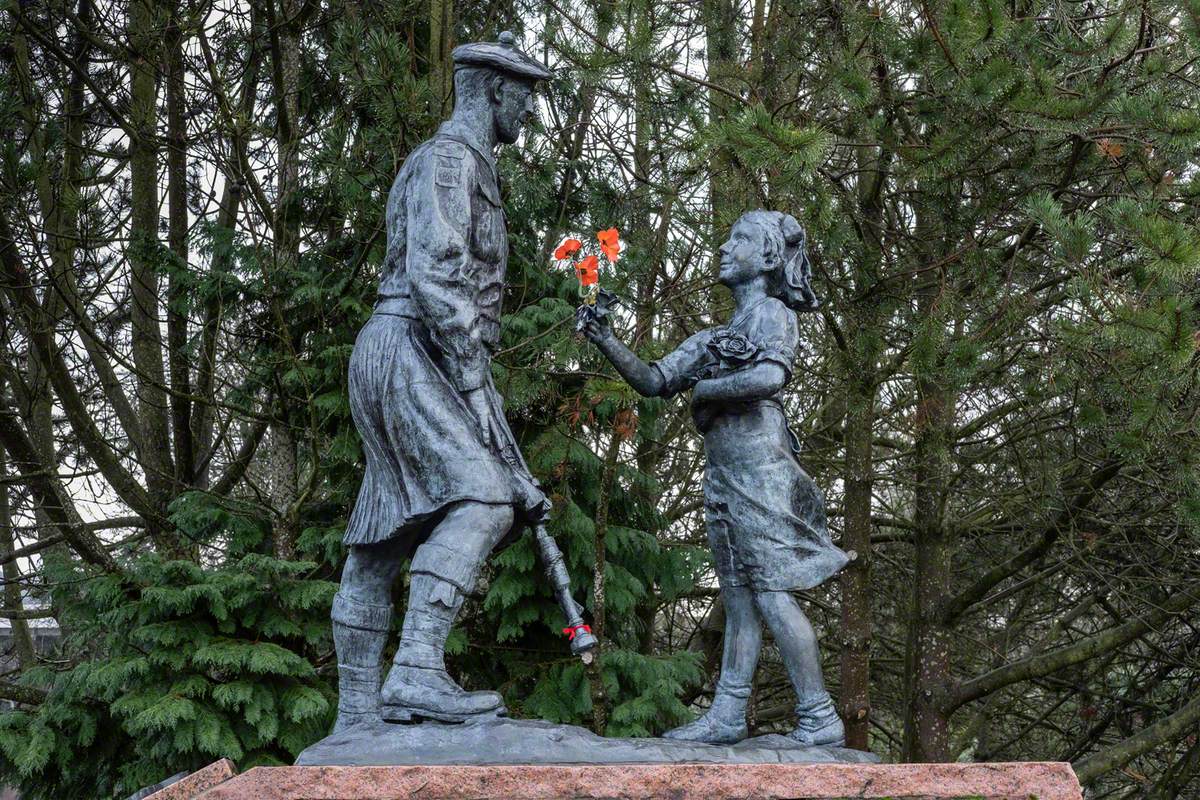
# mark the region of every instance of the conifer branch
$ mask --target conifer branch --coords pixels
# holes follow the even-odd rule
[[[53,609],[47,608],[28,609],[20,608],[0,608],[0,618],[15,620],[46,619],[54,617],[55,613]]]
[[[1193,731],[1200,722],[1200,697],[1196,697],[1176,712],[1160,720],[1121,742],[1077,762],[1073,766],[1081,783],[1085,785],[1107,773],[1121,768],[1137,757],[1165,743],[1175,740],[1189,731]]]
[[[268,423],[264,420],[257,420],[252,428],[250,434],[246,436],[233,460],[227,467],[225,472],[212,487],[211,492],[216,495],[225,495],[241,480],[249,466],[258,447],[268,427]]]
[[[0,698],[21,704],[30,705],[39,705],[45,702],[48,696],[48,692],[39,688],[22,685],[0,680]]]
[[[33,352],[46,370],[64,411],[84,447],[117,495],[146,520],[168,526],[152,505],[145,491],[118,459],[114,451],[96,426],[92,413],[87,407],[59,350],[54,343],[50,324],[32,289],[29,275],[18,260],[16,244],[6,215],[0,213],[0,272],[13,303],[24,318],[27,334],[33,346]],[[25,458],[27,463],[39,463],[37,458]],[[34,448],[28,455],[37,454]]]
[[[1124,462],[1117,460],[1110,460],[1099,467],[1089,476],[1078,493],[1071,498],[1066,507],[1042,532],[1036,541],[1003,563],[996,566],[984,573],[969,587],[946,603],[942,612],[943,623],[951,623],[988,595],[995,586],[1024,569],[1047,553],[1078,514],[1089,506],[1101,488],[1116,477]]]
[[[38,541],[28,546],[13,550],[12,552],[0,555],[0,565],[12,562],[22,558],[26,558],[53,547],[65,541],[65,537],[60,534],[54,534],[42,538]]]
[[[1200,601],[1200,581],[1177,592],[1158,607],[1133,620],[1106,630],[1064,647],[1002,666],[958,686],[950,692],[942,707],[946,713],[1012,684],[1045,676],[1126,645]]]
[[[57,478],[50,475],[41,461],[34,445],[18,424],[14,411],[0,405],[0,443],[7,450],[20,475],[27,476],[27,483],[45,514],[59,529],[63,537],[84,560],[100,567],[108,572],[119,572],[118,566],[96,535],[85,528],[66,491]],[[27,473],[21,468],[26,464],[35,468]]]
[[[654,67],[682,79],[720,93],[740,102],[744,102],[744,98],[729,89],[694,75],[689,74],[670,65],[651,61]],[[623,55],[610,45],[599,38],[585,25],[552,0],[547,0],[549,6],[564,19],[570,22],[575,29],[590,39],[597,45],[612,54],[618,56]]]
[[[109,98],[104,88],[98,85],[89,73],[51,37],[39,30],[21,10],[24,7],[19,4],[6,9],[14,18],[23,30],[41,45],[54,54],[56,61],[68,68],[78,80],[83,81],[91,92],[94,99],[102,106],[117,126],[132,139],[137,139],[137,132],[127,119]]]

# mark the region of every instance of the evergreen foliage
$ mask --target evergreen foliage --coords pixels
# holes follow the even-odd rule
[[[512,242],[501,347],[495,371],[509,417],[533,473],[538,476],[554,505],[549,529],[564,552],[577,598],[593,613],[598,507],[606,504],[605,557],[602,562],[607,624],[602,632],[603,647],[591,677],[603,687],[599,693],[590,688],[581,664],[566,650],[562,618],[529,533],[494,558],[494,572],[482,604],[482,631],[492,630],[504,648],[489,654],[493,662],[485,669],[468,668],[469,673],[502,676],[513,712],[575,724],[589,724],[610,736],[652,735],[688,717],[679,698],[685,687],[701,680],[694,654],[652,654],[638,651],[647,623],[637,612],[649,601],[669,600],[692,587],[706,561],[699,548],[663,548],[652,532],[663,525],[654,502],[661,492],[654,477],[626,464],[617,465],[607,477],[601,448],[616,446],[633,447],[655,435],[655,426],[643,423],[626,438],[617,430],[620,419],[653,417],[660,400],[637,400],[628,386],[602,376],[580,379],[571,373],[590,354],[571,328],[578,299],[573,274],[550,267],[544,233],[551,224],[546,199],[554,196],[554,154],[545,136],[533,135],[526,144],[529,161],[549,165],[541,170],[524,170],[509,157],[500,166],[506,177],[506,205]],[[583,230],[604,227],[616,210],[599,201],[571,221]],[[628,293],[630,279],[623,273],[606,276],[613,291]],[[597,727],[595,702],[605,704],[605,723]],[[590,185],[601,198],[610,193],[598,180]]]
[[[404,158],[442,119],[448,48],[513,27],[533,53],[561,69],[541,95],[537,125],[500,160],[511,251],[495,380],[525,457],[555,503],[550,526],[604,648],[591,669],[569,655],[559,612],[527,532],[496,553],[450,639],[449,670],[468,688],[499,688],[514,715],[585,725],[608,735],[653,735],[686,719],[712,696],[723,624],[702,524],[702,448],[683,401],[638,398],[572,330],[576,280],[548,256],[560,238],[617,226],[625,249],[600,283],[621,297],[615,330],[648,360],[728,316],[729,298],[713,281],[714,251],[739,213],[758,205],[794,213],[806,228],[822,312],[802,319],[804,352],[786,401],[810,473],[826,492],[834,534],[859,556],[845,577],[803,595],[821,639],[826,677],[857,743],[895,760],[1071,760],[1096,796],[1183,797],[1200,775],[1200,744],[1185,735],[1148,735],[1168,715],[1200,724],[1197,604],[1161,609],[1200,594],[1200,451],[1196,274],[1200,271],[1200,10],[1195,1],[828,3],[729,0],[471,4],[406,0],[216,4],[51,2],[0,4],[0,558],[14,665],[0,681],[0,779],[30,798],[115,797],[225,756],[239,765],[286,763],[330,728],[337,697],[328,611],[344,556],[341,540],[363,467],[345,390],[348,356],[375,300],[387,193]],[[752,732],[787,731],[793,703],[781,662],[768,644],[756,682]],[[46,606],[63,633],[53,652],[34,653],[24,610]],[[1152,623],[1132,641],[1112,637],[1130,619]],[[399,621],[407,585],[394,588]]]
[[[290,764],[302,749],[328,731],[337,694],[313,665],[329,650],[328,608],[337,585],[313,576],[317,563],[281,560],[255,549],[266,539],[263,521],[218,509],[198,497],[185,495],[177,505],[175,520],[189,535],[225,533],[231,541],[221,566],[207,568],[186,560],[165,560],[151,553],[131,561],[123,575],[89,576],[76,572],[78,589],[57,593],[67,652],[76,654],[71,669],[29,669],[22,680],[49,689],[47,701],[31,712],[11,712],[0,716],[0,748],[7,774],[29,798],[125,796],[174,772],[197,769],[222,757],[244,766]]]

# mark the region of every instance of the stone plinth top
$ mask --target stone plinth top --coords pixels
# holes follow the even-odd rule
[[[799,764],[527,766],[255,767],[243,774],[191,796],[195,800],[399,800],[404,797],[425,800],[636,800],[659,798],[666,800],[833,800],[866,799],[927,800],[1081,800],[1081,788],[1069,764],[1061,763],[915,764],[902,765],[819,763]],[[158,793],[151,800],[183,800],[184,795]]]

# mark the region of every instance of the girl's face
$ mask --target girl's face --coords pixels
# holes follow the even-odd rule
[[[741,219],[733,226],[728,240],[719,247],[720,261],[719,282],[728,287],[733,287],[754,279],[770,268],[765,255],[765,248],[760,225]]]

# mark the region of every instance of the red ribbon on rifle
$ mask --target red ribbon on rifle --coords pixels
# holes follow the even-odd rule
[[[574,626],[568,627],[562,630],[563,634],[568,636],[569,641],[573,641],[580,630],[590,633],[592,632],[590,626],[586,624],[582,624]]]

